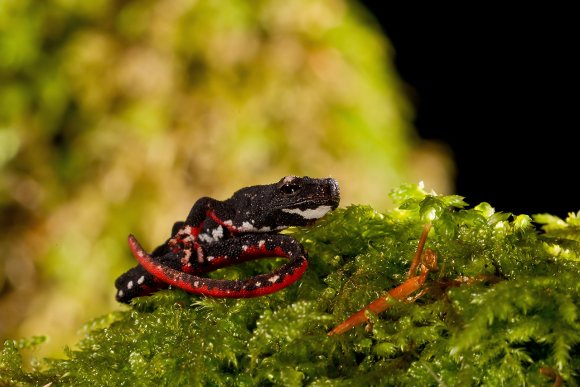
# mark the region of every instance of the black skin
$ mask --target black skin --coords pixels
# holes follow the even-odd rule
[[[291,236],[277,234],[280,230],[293,226],[304,226],[312,223],[327,212],[337,208],[340,198],[337,182],[333,179],[319,179],[304,177],[287,176],[274,184],[253,186],[240,189],[229,199],[221,201],[206,197],[200,199],[195,203],[185,221],[175,223],[171,233],[171,237],[148,256],[178,279],[177,288],[182,283],[202,282],[207,291],[198,293],[223,297],[248,297],[257,284],[268,285],[288,286],[283,281],[295,280],[292,274],[300,266],[307,267],[306,254],[302,246]],[[241,281],[212,280],[196,275],[244,261],[273,255],[255,251],[260,244],[270,252],[277,248],[291,261],[273,272]],[[128,303],[135,297],[146,295],[170,285],[139,265],[120,276],[115,282],[118,302]],[[232,295],[223,295],[224,289],[231,289]]]

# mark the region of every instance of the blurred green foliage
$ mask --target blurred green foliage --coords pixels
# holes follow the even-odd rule
[[[383,193],[409,175],[406,165],[416,141],[408,124],[410,112],[400,94],[401,86],[392,68],[390,47],[370,17],[353,2],[342,0],[245,1],[177,0],[82,1],[74,0],[1,0],[0,5],[0,318],[0,338],[48,334],[52,340],[43,351],[58,350],[81,321],[115,307],[113,279],[132,264],[124,240],[129,231],[140,235],[145,245],[154,246],[167,237],[172,222],[183,218],[196,198],[206,195],[224,198],[242,186],[273,182],[288,174],[336,177],[342,184],[344,202],[384,203]],[[431,161],[426,179],[437,169]]]
[[[85,325],[85,336],[74,349],[68,349],[66,359],[34,362],[31,371],[23,369],[19,349],[35,347],[42,340],[6,341],[0,356],[0,382],[66,385],[163,385],[319,385],[340,386],[363,385],[554,385],[554,381],[542,374],[541,368],[559,374],[568,385],[576,386],[580,369],[580,325],[578,307],[580,300],[580,214],[571,214],[566,221],[546,214],[535,218],[545,229],[540,234],[529,216],[498,213],[486,202],[469,209],[461,197],[428,195],[416,185],[406,185],[392,193],[399,208],[381,213],[368,206],[352,206],[334,211],[311,228],[293,230],[310,253],[310,268],[297,284],[268,296],[252,299],[214,299],[189,295],[177,290],[161,291],[149,297],[135,299],[131,310],[110,313]],[[424,223],[433,223],[426,245],[438,254],[439,271],[429,274],[425,287],[430,291],[414,303],[393,302],[393,307],[377,316],[369,312],[370,323],[338,336],[327,336],[327,332],[346,317],[404,281]],[[242,278],[271,269],[272,261],[255,261],[227,275]]]

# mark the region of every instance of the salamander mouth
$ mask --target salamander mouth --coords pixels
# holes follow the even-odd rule
[[[311,199],[313,200],[304,200],[293,204],[289,206],[279,206],[278,209],[288,209],[288,208],[305,211],[318,207],[329,207],[331,211],[335,209],[339,206],[339,201],[321,200]]]

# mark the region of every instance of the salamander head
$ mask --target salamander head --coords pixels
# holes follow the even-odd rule
[[[340,194],[337,181],[331,178],[324,178],[320,179],[307,177],[286,176],[276,184],[249,187],[237,191],[229,201],[236,209],[236,214],[233,220],[234,226],[242,232],[267,232],[284,229],[290,226],[303,226],[311,223],[338,207],[340,199]]]

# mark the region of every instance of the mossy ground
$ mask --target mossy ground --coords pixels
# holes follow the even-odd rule
[[[554,371],[569,385],[575,385],[580,371],[580,325],[578,319],[580,264],[580,219],[573,213],[565,221],[549,215],[530,216],[496,213],[486,202],[469,209],[461,197],[429,195],[413,185],[399,187],[391,196],[399,208],[382,214],[367,206],[353,206],[333,212],[312,228],[292,230],[310,252],[310,268],[298,283],[273,295],[252,299],[215,299],[192,296],[173,289],[135,300],[132,306],[87,323],[85,338],[62,359],[46,359],[23,368],[19,349],[36,346],[41,339],[6,341],[0,354],[0,384],[111,385],[521,385],[552,385],[555,380],[542,374],[539,369]],[[439,272],[430,273],[425,286],[430,292],[413,303],[396,302],[384,313],[369,316],[370,323],[338,336],[327,337],[328,330],[388,290],[403,283],[423,227],[428,222],[433,224],[426,246],[438,253]],[[237,279],[269,270],[280,262],[267,260],[220,271],[214,275]]]

